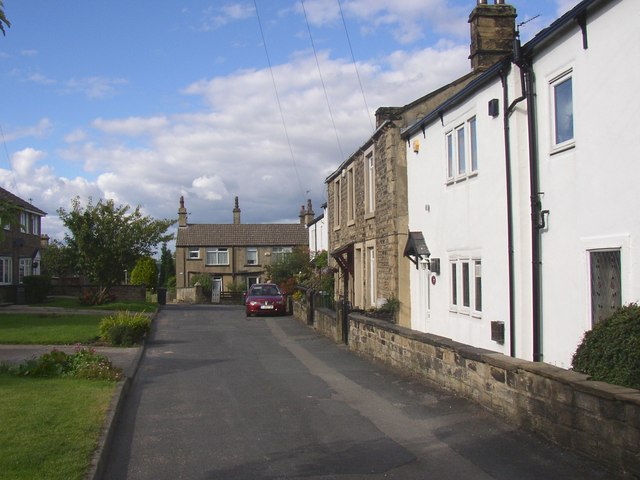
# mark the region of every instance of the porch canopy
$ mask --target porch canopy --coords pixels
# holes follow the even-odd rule
[[[430,256],[430,252],[427,246],[422,231],[416,232],[409,232],[403,255],[409,259],[418,268],[419,260],[427,260]]]

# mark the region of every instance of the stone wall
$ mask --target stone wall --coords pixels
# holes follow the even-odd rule
[[[640,476],[640,391],[588,380],[588,376],[549,365],[516,359],[493,352],[457,343],[447,338],[418,332],[385,322],[354,314],[350,314],[349,349],[363,356],[385,364],[401,372],[434,382],[452,392],[470,399],[505,418],[517,426],[535,431],[562,446],[584,454],[610,466],[626,476]]]
[[[210,303],[210,300],[203,294],[201,286],[193,286],[195,287],[176,288],[176,303],[184,303],[197,304]]]
[[[312,326],[316,331],[329,338],[336,343],[341,343],[343,342],[341,325],[335,311],[327,308],[318,308],[313,311]],[[300,322],[304,324],[308,324],[308,311],[309,307],[306,302],[293,301],[293,316]]]

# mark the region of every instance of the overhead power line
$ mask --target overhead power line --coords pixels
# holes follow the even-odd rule
[[[289,135],[284,115],[272,66],[261,20],[256,0],[254,0],[254,6],[263,44],[275,93],[277,104],[280,114],[282,123],[294,170],[303,201],[306,200],[299,174],[295,157]]]

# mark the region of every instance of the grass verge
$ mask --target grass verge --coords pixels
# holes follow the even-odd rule
[[[13,314],[0,314],[0,344],[37,344],[52,345],[81,343],[85,344],[95,341],[99,334],[99,326],[102,316],[91,314],[87,315],[31,314],[17,313]]]
[[[116,382],[59,378],[27,378],[0,374],[0,439],[0,480],[29,480],[37,478],[56,480],[82,479],[90,466],[91,457],[95,449],[110,401],[116,386]]]
[[[101,305],[90,306],[81,304],[77,298],[65,297],[55,297],[48,300],[44,303],[34,304],[31,305],[35,307],[41,306],[44,307],[55,307],[73,309],[104,310],[110,311],[115,310],[125,310],[139,312],[153,312],[157,310],[157,304],[149,302],[140,302],[128,301],[114,302]]]

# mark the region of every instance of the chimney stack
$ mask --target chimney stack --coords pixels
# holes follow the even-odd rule
[[[478,0],[477,5],[470,15],[469,19],[471,36],[470,55],[472,70],[485,70],[506,56],[512,53],[514,39],[516,31],[515,26],[516,10],[514,6],[504,4],[504,0],[494,0],[494,4],[488,4],[488,0]]]
[[[238,196],[235,196],[235,205],[233,211],[233,223],[236,224],[240,224],[241,222],[240,215],[241,211],[239,207],[239,200]]]
[[[311,199],[307,199],[307,206],[305,214],[305,224],[308,226],[313,222],[315,215],[314,211],[313,211]]]
[[[180,206],[178,212],[178,223],[179,227],[187,227],[187,211],[184,205],[184,198],[182,195],[180,198]]]
[[[305,207],[306,206],[302,205],[300,210],[299,217],[300,222],[298,222],[302,225],[305,225],[306,215]]]

